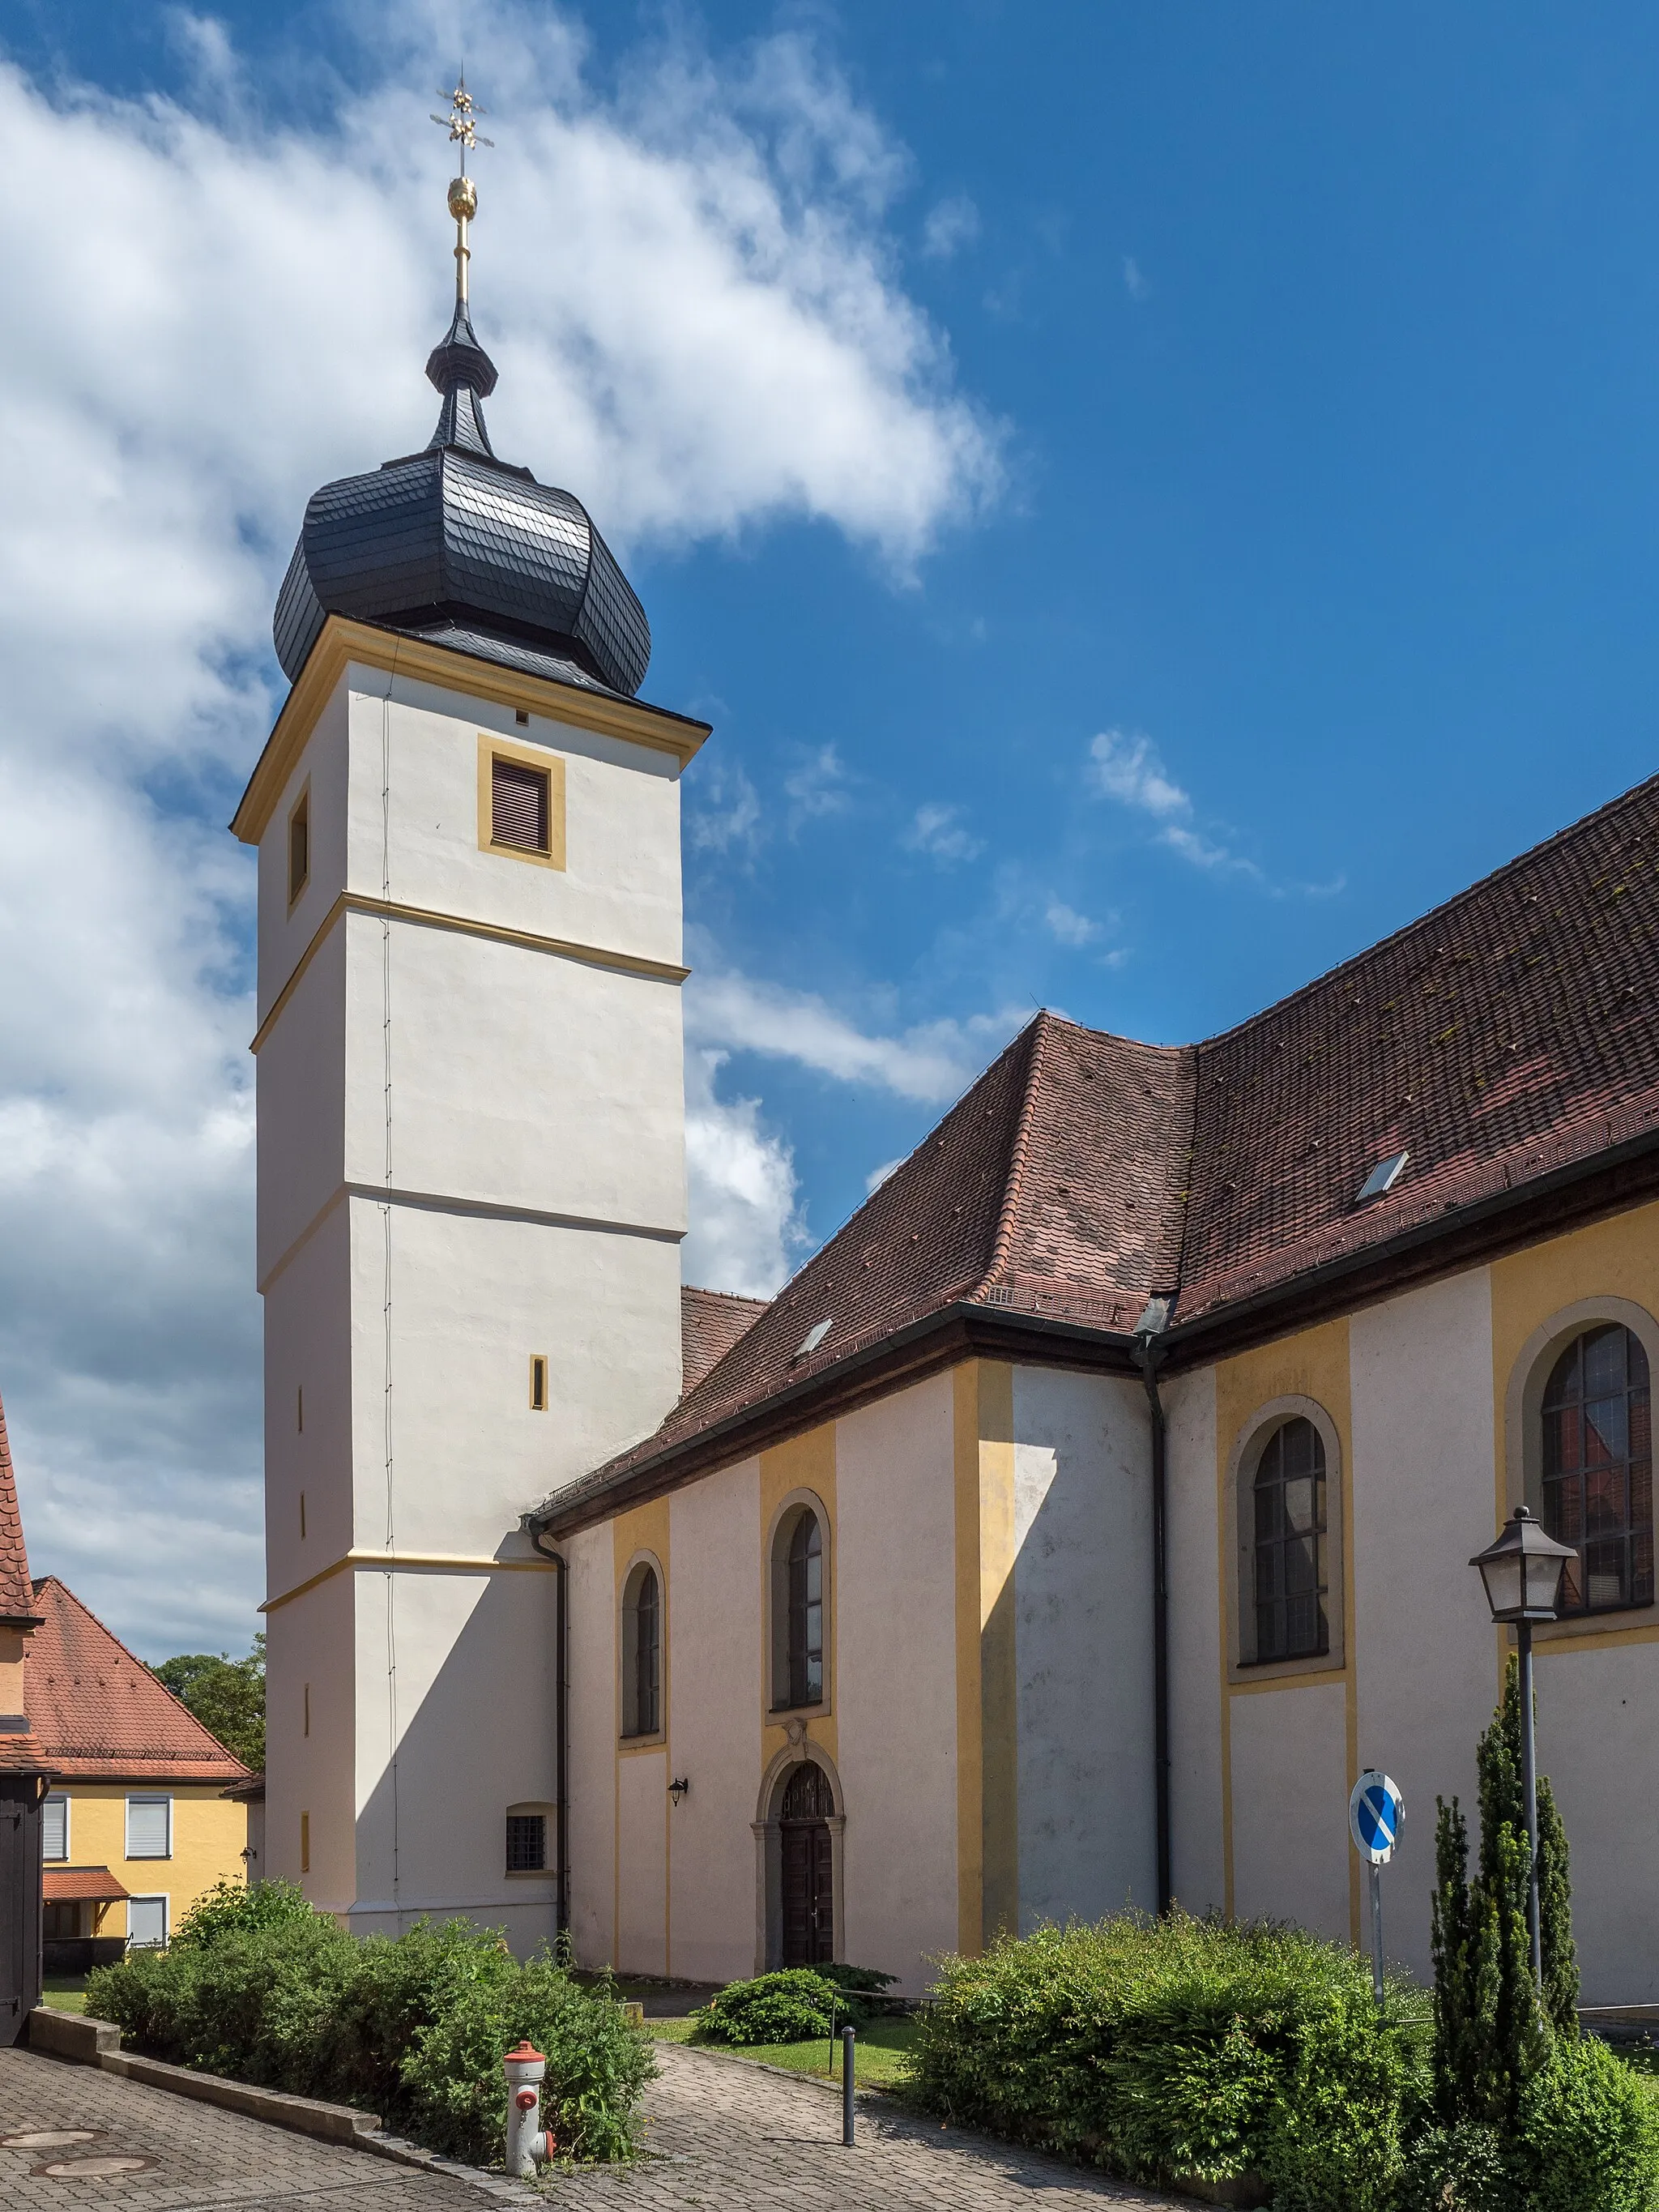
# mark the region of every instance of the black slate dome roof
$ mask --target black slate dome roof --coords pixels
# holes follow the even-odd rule
[[[296,681],[329,613],[338,613],[540,675],[634,696],[648,665],[651,635],[643,608],[581,502],[493,455],[479,403],[495,388],[497,373],[473,332],[465,305],[458,305],[449,331],[427,362],[427,375],[445,397],[437,427],[427,448],[365,474],[327,483],[311,498],[276,605],[273,627],[276,656],[289,681]]]

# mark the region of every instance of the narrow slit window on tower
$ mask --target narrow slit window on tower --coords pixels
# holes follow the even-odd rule
[[[289,817],[289,902],[291,907],[306,886],[309,875],[309,792],[307,787],[301,793]]]
[[[308,1811],[301,1811],[300,1817],[300,1842],[301,1871],[304,1874],[310,1872],[310,1820]]]
[[[491,763],[491,842],[495,846],[545,855],[550,853],[550,781],[548,770],[497,755]]]
[[[307,1681],[303,1686],[303,1735],[308,1738],[311,1732],[310,1686]]]
[[[304,1541],[307,1538],[307,1523],[306,1493],[302,1489],[299,1497],[299,1525],[301,1540]]]
[[[296,1425],[298,1432],[303,1433],[304,1425],[303,1389],[301,1385],[296,1389]]]
[[[530,1363],[530,1407],[532,1411],[544,1411],[547,1407],[547,1358],[542,1355],[532,1355]]]

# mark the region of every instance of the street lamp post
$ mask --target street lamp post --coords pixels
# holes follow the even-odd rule
[[[1566,1563],[1576,1556],[1572,1548],[1553,1540],[1524,1505],[1520,1505],[1497,1540],[1469,1562],[1480,1570],[1493,1622],[1516,1626],[1518,1648],[1523,1794],[1529,1853],[1528,1912],[1533,1973],[1536,1984],[1542,1985],[1541,1934],[1540,1908],[1535,1742],[1534,1709],[1532,1623],[1556,1618],[1560,1586]]]

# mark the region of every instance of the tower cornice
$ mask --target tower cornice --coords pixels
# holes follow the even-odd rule
[[[292,770],[346,665],[355,662],[473,698],[527,711],[567,726],[640,744],[689,763],[710,733],[712,726],[669,710],[507,667],[446,647],[337,615],[329,616],[275,724],[229,826],[240,841],[256,845],[264,834]]]

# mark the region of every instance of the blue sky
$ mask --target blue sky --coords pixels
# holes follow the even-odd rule
[[[489,416],[499,449],[587,498],[647,602],[656,642],[646,695],[716,724],[687,786],[696,1273],[761,1288],[830,1231],[1036,1004],[1143,1038],[1190,1039],[1234,1023],[1649,773],[1654,766],[1659,21],[1614,7],[1015,6],[972,0],[799,9],[227,8],[209,17],[140,5],[14,0],[0,23],[44,265],[26,292],[63,366],[10,425],[52,521],[8,562],[64,561],[64,594],[111,629],[106,687],[15,697],[0,740],[14,855],[45,851],[82,776],[185,890],[96,990],[82,981],[127,915],[110,894],[80,900],[76,959],[42,952],[74,860],[0,904],[0,1124],[24,1135],[0,1179],[0,1367],[35,1548],[143,1644],[235,1640],[257,1582],[257,1310],[246,1286],[246,869],[219,830],[279,696],[262,624],[307,489],[404,449],[432,407],[418,368],[444,311],[443,143],[423,117],[460,38],[492,131],[473,267],[480,324],[503,369]],[[170,322],[129,308],[118,278],[140,252],[83,168],[84,131],[136,195],[173,176],[185,250]],[[184,1525],[205,1546],[199,1582],[161,1598],[137,1584],[112,1526],[141,1498],[158,1563]],[[163,464],[177,592],[129,623],[116,541],[145,550]],[[121,1073],[167,1039],[136,1126]],[[648,204],[651,222],[599,234],[597,210]],[[109,1230],[106,1192],[140,1183],[153,1194]],[[0,637],[14,669],[39,638],[39,617]],[[325,259],[322,312],[307,300],[306,239]],[[13,325],[14,390],[42,341]]]

